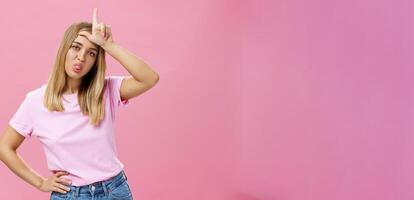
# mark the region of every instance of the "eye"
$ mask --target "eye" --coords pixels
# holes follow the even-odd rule
[[[95,52],[91,52],[89,53],[91,57],[95,57],[96,55],[96,53]]]
[[[76,45],[74,45],[70,46],[76,50],[80,50],[80,47]]]

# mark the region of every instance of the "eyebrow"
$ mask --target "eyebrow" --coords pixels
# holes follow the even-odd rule
[[[83,46],[83,44],[79,42],[75,41],[72,43],[75,43],[81,46]],[[97,49],[95,48],[90,48],[88,49],[95,50],[97,53]]]

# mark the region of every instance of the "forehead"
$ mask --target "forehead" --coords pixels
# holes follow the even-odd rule
[[[78,35],[73,42],[81,43],[83,47],[84,46],[86,48],[92,48],[97,49],[98,47],[97,45],[89,41],[85,36],[79,35]]]

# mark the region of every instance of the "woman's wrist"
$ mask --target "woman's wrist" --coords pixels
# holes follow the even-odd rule
[[[41,176],[38,182],[37,182],[35,186],[38,190],[42,191],[42,187],[44,182],[46,179],[42,177]]]
[[[104,43],[100,45],[101,47],[102,48],[106,51],[108,51],[108,48],[111,48],[109,47],[115,43],[113,42],[112,42],[106,41],[108,42],[104,42]]]

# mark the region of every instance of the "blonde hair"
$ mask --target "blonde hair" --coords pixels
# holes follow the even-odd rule
[[[89,116],[90,122],[93,125],[98,125],[104,117],[104,104],[103,100],[104,90],[106,86],[105,79],[106,62],[105,61],[105,51],[99,46],[96,60],[94,65],[90,70],[82,79],[78,92],[78,100],[81,112],[85,115]],[[47,83],[47,86],[44,97],[44,106],[50,111],[56,111],[61,112],[65,110],[62,104],[62,98],[67,86],[67,75],[65,72],[65,65],[66,55],[73,42],[77,37],[80,31],[87,31],[91,34],[92,24],[87,22],[79,22],[71,25],[65,32],[59,47],[52,72]]]

